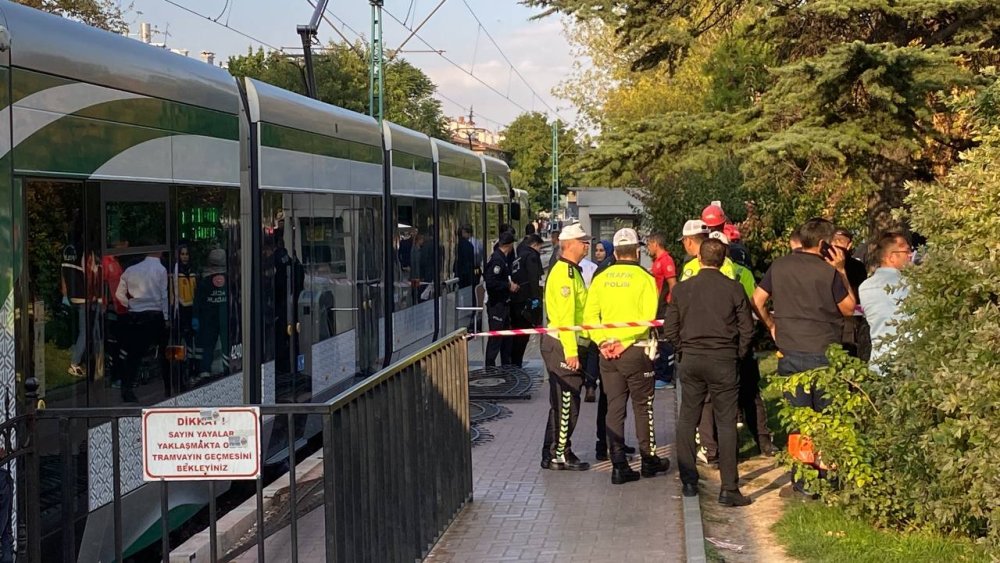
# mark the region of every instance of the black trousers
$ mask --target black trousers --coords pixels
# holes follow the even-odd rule
[[[565,363],[565,356],[562,344],[558,339],[544,334],[541,338],[541,354],[549,377],[550,397],[550,409],[543,440],[542,459],[550,459],[564,455],[572,447],[571,438],[576,425],[580,406],[580,392],[583,381],[583,373],[568,368]]]
[[[682,385],[682,399],[678,421],[676,438],[679,472],[683,483],[697,484],[699,478],[695,459],[697,447],[695,433],[705,399],[710,392],[713,398],[713,411],[718,430],[721,491],[738,491],[736,418],[739,389],[738,376],[738,359],[730,359],[684,354],[679,365],[680,380]]]
[[[121,387],[123,398],[133,395],[132,389],[143,358],[150,347],[162,348],[165,341],[165,324],[162,313],[158,311],[147,312],[129,313],[125,318],[125,326],[122,334],[125,338],[124,347],[127,354],[127,361],[122,374],[122,383]],[[172,392],[167,370],[163,372],[168,375],[164,376],[165,393],[169,396]],[[161,352],[160,357],[164,358]]]
[[[653,412],[654,386],[654,375],[651,362],[643,348],[633,345],[626,349],[620,358],[609,360],[602,357],[600,361],[601,381],[607,396],[608,405],[606,426],[609,442],[611,462],[616,463],[626,462],[624,430],[628,399],[632,400],[635,423],[635,431],[641,454],[645,456],[656,454]]]
[[[542,321],[541,316],[541,309],[531,310],[529,302],[523,302],[519,303],[511,303],[510,308],[510,328],[534,328],[540,326]],[[508,337],[511,342],[510,363],[518,367],[523,367],[523,358],[531,337],[527,335],[520,336]]]
[[[485,363],[486,366],[494,366],[498,355],[500,356],[501,365],[509,365],[511,362],[511,356],[512,342],[510,337],[490,337],[486,348]],[[489,326],[490,330],[505,330],[510,328],[510,305],[506,302],[490,302],[487,307],[487,313],[489,320]]]
[[[738,405],[747,428],[754,432],[754,438],[759,446],[762,439],[771,437],[771,432],[767,426],[768,420],[765,406],[759,390],[760,374],[758,362],[751,352],[747,357],[740,361],[739,368],[739,390]],[[702,446],[706,449],[707,457],[716,457],[718,450],[715,420],[713,414],[712,398],[710,394],[706,399],[701,416],[701,420],[698,428]]]

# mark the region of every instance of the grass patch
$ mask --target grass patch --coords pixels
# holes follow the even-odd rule
[[[705,549],[706,559],[708,563],[726,563],[726,560],[712,544],[706,541],[704,541]]]
[[[925,533],[902,533],[876,529],[864,522],[850,518],[841,508],[828,506],[818,503],[788,504],[781,518],[773,527],[779,542],[783,544],[790,556],[812,563],[866,563],[975,562],[990,562],[986,549],[967,540],[953,539]]]

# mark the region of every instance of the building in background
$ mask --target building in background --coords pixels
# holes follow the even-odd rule
[[[595,187],[578,187],[569,189],[567,193],[567,204],[570,211],[576,211],[572,215],[578,218],[584,230],[592,235],[595,240],[611,240],[616,231],[626,227],[635,228],[642,232],[641,226],[644,209],[642,202],[628,189]],[[643,264],[649,260],[642,252]]]
[[[500,149],[500,143],[504,138],[503,134],[477,125],[470,117],[460,116],[456,118],[449,118],[447,127],[451,134],[450,142],[459,146],[468,148],[474,152],[501,159],[505,161],[509,161],[508,155]]]
[[[139,29],[138,40],[147,44],[164,49],[168,50],[176,54],[187,57],[191,54],[188,49],[177,49],[168,47],[166,42],[153,42],[153,35],[162,35],[165,41],[169,35],[169,31],[160,31],[147,22],[140,22]],[[216,62],[215,60],[216,54],[210,51],[200,51],[199,59],[207,64],[215,66]]]

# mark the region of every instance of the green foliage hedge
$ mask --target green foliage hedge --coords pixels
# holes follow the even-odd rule
[[[781,419],[812,437],[827,463],[836,463],[837,490],[815,480],[815,472],[798,468],[818,488],[826,487],[826,499],[844,504],[847,510],[870,517],[880,525],[961,535],[979,539],[994,549],[1000,549],[1000,165],[1000,128],[986,120],[978,147],[964,153],[962,162],[938,183],[912,184],[907,199],[912,227],[929,238],[923,263],[905,272],[912,291],[902,306],[909,318],[899,324],[894,353],[885,363],[884,377],[874,376],[864,364],[833,348],[828,354],[832,366],[774,382],[782,387],[804,382],[826,390],[835,403],[821,415],[785,406]]]

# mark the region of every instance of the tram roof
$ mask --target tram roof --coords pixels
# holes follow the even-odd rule
[[[334,138],[357,142],[382,148],[382,135],[376,120],[370,117],[285,90],[255,79],[247,78],[246,83],[251,122],[263,122],[297,129]]]
[[[383,127],[385,142],[385,146],[387,150],[404,152],[413,155],[428,158],[433,158],[432,145],[428,136],[422,133],[418,132],[388,121],[383,121]]]
[[[510,201],[509,166],[504,161],[488,156],[483,157],[486,173],[486,197],[488,201],[496,203],[504,203]],[[499,178],[502,184],[498,185],[494,183],[494,178]]]
[[[468,169],[473,169],[485,172],[485,164],[482,156],[468,149],[454,145],[439,139],[432,139],[437,149],[439,162],[453,165]]]
[[[117,89],[233,114],[239,111],[239,93],[235,80],[226,70],[142,42],[7,1],[0,1],[0,8],[11,36],[11,62],[13,66]]]

